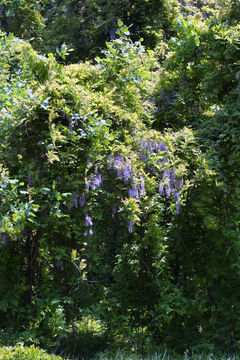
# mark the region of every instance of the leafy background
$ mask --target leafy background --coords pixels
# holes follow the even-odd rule
[[[91,357],[95,352],[120,348],[137,352],[161,351],[165,347],[182,354],[186,349],[203,352],[220,351],[236,352],[239,348],[239,196],[239,44],[239,1],[118,1],[50,1],[0,0],[1,43],[0,52],[0,100],[1,106],[0,125],[0,234],[0,285],[1,345],[35,344],[57,354]]]

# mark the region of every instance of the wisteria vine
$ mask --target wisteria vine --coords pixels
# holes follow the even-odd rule
[[[113,154],[109,154],[106,159],[104,171],[110,173],[114,172],[117,178],[124,183],[128,187],[126,197],[133,198],[139,201],[147,195],[146,186],[146,174],[150,172],[154,174],[154,176],[158,178],[158,191],[160,196],[167,199],[173,196],[176,208],[176,213],[178,216],[180,207],[179,202],[180,196],[179,191],[184,183],[183,178],[177,177],[175,171],[170,169],[170,161],[168,152],[166,146],[166,144],[160,141],[149,139],[139,139],[135,134],[135,139],[137,147],[135,150],[134,155],[141,159],[143,164],[141,173],[134,168],[132,158],[117,151]],[[104,176],[100,172],[97,164],[91,163],[91,159],[88,157],[87,167],[94,167],[94,174],[85,177],[85,189],[81,195],[76,194],[73,199],[72,203],[69,207],[69,211],[73,207],[81,206],[84,210],[85,216],[85,227],[84,236],[93,236],[93,221],[85,209],[87,203],[88,193],[91,191],[95,191],[101,187],[104,181]],[[133,220],[127,222],[128,231],[132,234],[135,223]],[[112,212],[114,216],[118,210],[116,204],[112,204]],[[155,162],[151,160],[154,158]]]

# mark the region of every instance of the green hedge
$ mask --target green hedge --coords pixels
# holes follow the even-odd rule
[[[0,348],[0,359],[3,360],[62,360],[62,358],[58,356],[52,355],[47,354],[45,351],[38,348],[34,346],[26,347],[24,347],[20,345],[13,347],[4,347]]]

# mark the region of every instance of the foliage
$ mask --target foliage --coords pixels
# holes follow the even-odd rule
[[[0,65],[0,102],[2,107],[0,133],[0,221],[1,243],[0,313],[3,330],[7,329],[7,336],[1,333],[0,342],[11,344],[20,341],[28,345],[35,344],[60,353],[64,350],[78,356],[89,356],[108,347],[146,352],[168,347],[182,353],[189,348],[207,353],[219,350],[237,351],[239,344],[239,199],[239,26],[235,21],[232,4],[215,2],[150,2],[126,3],[128,12],[122,19],[134,21],[132,38],[128,27],[119,19],[113,34],[101,54],[92,62],[63,65],[69,51],[67,45],[61,46],[56,59],[51,53],[46,56],[39,55],[29,44],[11,35],[1,34]],[[56,20],[46,26],[43,35],[49,38],[49,49],[56,40],[50,33],[59,31],[59,21],[68,14],[72,29],[67,35],[75,41],[72,35],[79,16],[83,18],[82,30],[90,37],[102,45],[104,41],[102,20],[109,26],[120,10],[109,2],[96,2],[77,3],[64,1],[58,6],[53,2],[39,4],[41,13],[47,10]],[[157,43],[156,51],[146,50],[140,40],[134,41],[139,26],[150,35],[147,42],[153,47]],[[157,19],[148,32],[149,21],[163,8],[167,11],[169,24],[163,25],[162,18]],[[94,42],[83,48],[95,55]],[[167,25],[168,36],[161,34],[161,27]],[[105,7],[113,12],[105,19]],[[61,32],[62,42],[67,34]]]
[[[35,38],[35,42],[39,45],[39,41],[44,27],[44,19],[41,14],[41,5],[44,4],[44,1],[38,1],[38,0],[31,2],[24,0],[0,0],[0,23],[1,29],[8,33],[14,33],[14,35],[28,39]]]
[[[220,328],[223,320],[223,314],[235,319],[236,312],[231,310],[236,294],[234,290],[237,278],[235,271],[229,270],[238,267],[238,247],[239,239],[238,235],[239,213],[238,189],[239,178],[234,169],[238,169],[238,157],[235,152],[239,131],[236,119],[238,112],[236,102],[236,97],[238,93],[238,67],[236,62],[238,58],[238,26],[232,26],[225,22],[217,23],[215,19],[200,20],[198,16],[192,17],[190,21],[181,16],[174,23],[179,37],[170,39],[164,61],[165,68],[162,72],[158,94],[158,110],[155,121],[155,126],[163,128],[165,121],[174,129],[190,126],[197,131],[197,138],[212,170],[216,172],[216,182],[203,187],[200,192],[193,191],[188,197],[188,213],[181,225],[182,238],[185,243],[184,249],[175,249],[176,259],[185,259],[180,263],[183,285],[186,280],[186,274],[191,273],[190,278],[194,279],[198,278],[198,290],[193,286],[195,279],[187,291],[193,291],[192,295],[193,299],[197,297],[198,308],[194,310],[196,317],[203,324],[205,317],[203,311],[198,314],[201,297],[203,301],[202,308],[206,315],[206,324],[201,326],[215,338],[233,344],[234,340],[229,334],[237,334],[239,330],[237,320],[233,323],[237,326],[231,332],[226,324]],[[179,285],[182,281],[178,277]],[[208,321],[212,315],[212,322]],[[235,250],[231,251],[233,245]]]
[[[80,59],[93,58],[101,53],[101,51],[105,46],[105,42],[116,38],[116,32],[118,27],[117,20],[120,17],[124,23],[131,27],[131,33],[134,40],[138,40],[143,37],[146,45],[151,48],[155,46],[158,40],[163,37],[166,30],[171,31],[171,19],[176,13],[177,2],[174,0],[123,0],[116,2],[110,0],[106,1],[102,0],[85,0],[80,2],[75,0],[62,0],[58,1],[50,0],[35,0],[31,2],[24,0],[0,0],[0,19],[1,29],[8,33],[12,32],[14,35],[28,39],[32,39],[33,44],[44,53],[52,52],[55,53],[64,46],[74,49],[67,61],[75,61]]]
[[[43,15],[46,20],[46,26],[43,32],[44,45],[48,50],[52,52],[63,43],[68,44],[74,51],[71,57],[72,60],[90,58],[98,55],[105,46],[105,41],[116,39],[116,32],[118,27],[117,20],[119,17],[127,26],[131,26],[131,33],[134,41],[143,37],[148,47],[153,48],[161,36],[161,29],[165,30],[171,27],[170,23],[171,13],[174,12],[176,1],[154,0],[144,1],[146,0],[123,0],[116,2],[111,0],[107,1],[99,0],[92,1],[88,0],[81,2],[74,0],[64,0],[60,4],[54,1],[49,1],[45,11]],[[61,27],[64,22],[65,32]]]
[[[33,346],[29,347],[17,346],[13,347],[4,347],[0,348],[0,355],[2,360],[61,360],[62,358],[58,356],[50,355],[48,355],[45,351],[40,349]]]

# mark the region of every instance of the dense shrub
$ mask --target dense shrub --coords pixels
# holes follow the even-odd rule
[[[50,355],[45,352],[45,351],[33,346],[27,347],[20,346],[16,346],[14,347],[4,347],[0,348],[0,356],[1,360],[62,360],[61,356]]]

